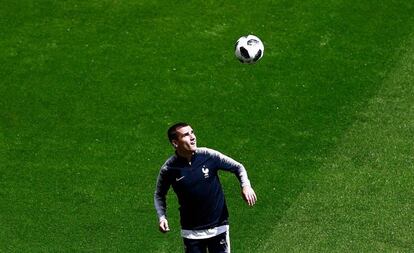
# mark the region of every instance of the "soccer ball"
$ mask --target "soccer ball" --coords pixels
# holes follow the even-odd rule
[[[249,64],[257,62],[258,60],[262,58],[264,51],[264,46],[261,40],[257,37],[253,35],[246,35],[248,36],[243,36],[238,39],[235,45],[235,54],[237,58],[238,58],[240,62]]]

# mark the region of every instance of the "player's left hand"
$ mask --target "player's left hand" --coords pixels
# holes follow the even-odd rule
[[[252,187],[250,186],[244,186],[242,189],[242,194],[243,198],[247,203],[249,206],[253,206],[256,202],[257,201],[257,197]]]

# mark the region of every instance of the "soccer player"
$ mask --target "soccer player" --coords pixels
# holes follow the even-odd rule
[[[250,184],[246,170],[242,164],[214,150],[206,148],[197,148],[195,134],[191,126],[186,123],[176,123],[168,129],[168,137],[175,150],[175,155],[171,156],[162,166],[158,175],[154,199],[155,208],[159,219],[159,230],[164,233],[170,230],[167,219],[166,212],[167,207],[166,200],[166,195],[171,185],[178,198],[180,215],[181,233],[184,243],[185,253],[206,253],[208,248],[208,253],[226,253],[230,252],[228,212],[221,184],[218,175],[218,170],[233,172],[240,182],[242,190],[242,196],[249,206],[253,206],[257,199],[256,195]]]

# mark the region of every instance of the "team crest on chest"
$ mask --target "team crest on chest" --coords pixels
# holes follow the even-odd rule
[[[204,178],[209,178],[209,170],[204,164],[202,167],[202,171],[204,175]]]

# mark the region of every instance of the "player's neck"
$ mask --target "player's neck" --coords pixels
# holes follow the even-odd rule
[[[181,157],[185,159],[190,163],[191,163],[192,157],[194,153],[193,151],[182,151],[176,150],[176,154]]]

